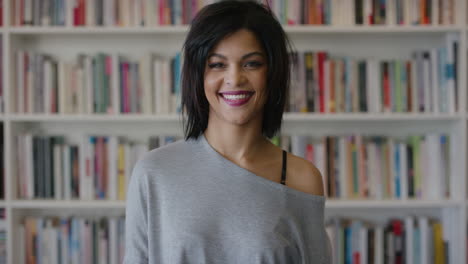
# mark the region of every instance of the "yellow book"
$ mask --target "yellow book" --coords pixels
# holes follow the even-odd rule
[[[443,233],[442,224],[439,222],[434,222],[432,225],[433,236],[434,250],[434,264],[445,264],[445,251],[443,237]]]

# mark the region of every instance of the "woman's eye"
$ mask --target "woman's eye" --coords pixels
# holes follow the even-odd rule
[[[248,67],[252,67],[256,68],[254,67],[259,67],[263,65],[263,63],[256,61],[250,61],[252,62],[247,62],[246,65]]]
[[[207,65],[209,66],[207,67],[212,68],[222,68],[224,65],[221,63],[211,63]]]

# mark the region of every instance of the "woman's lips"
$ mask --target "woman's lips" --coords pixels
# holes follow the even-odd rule
[[[249,101],[253,94],[253,92],[247,91],[229,91],[224,92],[219,93],[221,97],[228,105],[236,107],[241,106],[245,104]]]

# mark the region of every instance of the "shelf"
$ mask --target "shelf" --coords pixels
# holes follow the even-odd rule
[[[125,201],[106,201],[100,200],[90,201],[68,200],[60,200],[56,201],[52,200],[15,200],[11,202],[12,208],[21,209],[125,209]]]
[[[29,26],[19,27],[17,26],[5,28],[5,31],[15,35],[29,35],[52,34],[186,34],[189,29],[189,25],[170,25],[168,26],[146,27],[84,27],[68,27],[60,26],[38,27]],[[292,26],[284,25],[283,28],[288,33],[298,33],[311,34],[315,33],[324,34],[340,34],[344,33],[348,34],[363,33],[381,33],[385,34],[402,33],[437,33],[458,32],[462,31],[465,27],[452,25],[444,26],[391,26],[381,25],[367,26],[363,25],[351,26],[310,25],[298,25]]]
[[[465,203],[461,201],[443,200],[430,201],[420,200],[355,200],[345,200],[343,201],[330,199],[326,201],[326,208],[329,209],[400,209],[404,208],[409,209],[434,209],[452,207],[457,207],[461,206]]]
[[[408,208],[413,209],[424,208],[435,209],[442,208],[463,206],[465,202],[454,201],[450,200],[442,201],[394,200],[384,200],[380,201],[374,200],[342,200],[344,201],[329,199],[331,200],[326,200],[326,208],[331,210],[340,209],[395,209]],[[57,201],[51,200],[15,200],[11,202],[12,208],[21,209],[125,209],[125,201],[107,201],[99,200],[91,201],[69,200],[61,200]]]
[[[421,120],[428,121],[455,121],[464,117],[460,114],[416,114],[386,113],[381,114],[351,113],[325,114],[306,113],[284,113],[284,121],[329,121],[333,122],[340,121],[395,121],[416,121]],[[49,114],[8,114],[8,119],[12,121],[26,122],[61,121],[104,122],[119,122],[162,121],[169,121],[178,122],[181,118],[179,114],[148,115],[134,114],[127,114],[111,115],[103,114],[81,115]]]

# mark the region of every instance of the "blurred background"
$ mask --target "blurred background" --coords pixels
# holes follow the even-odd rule
[[[326,197],[326,225],[333,247],[334,263],[435,263],[467,263],[467,93],[467,4],[465,0],[268,0],[269,5],[292,41],[296,50],[289,52],[293,62],[292,83],[281,133],[272,139],[275,144],[314,163],[322,173]],[[218,1],[208,0],[0,0],[0,145],[1,164],[0,177],[0,263],[121,263],[123,255],[126,187],[134,164],[143,153],[183,138],[180,111],[180,72],[182,63],[181,48],[193,17],[203,6]]]

